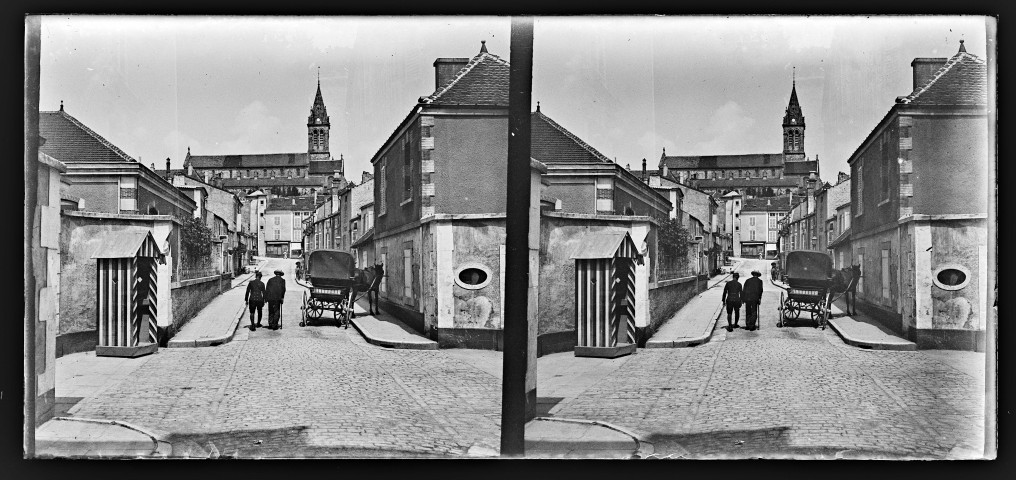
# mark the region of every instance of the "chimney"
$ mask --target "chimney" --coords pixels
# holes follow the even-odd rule
[[[437,58],[432,65],[435,67],[435,89],[439,89],[451,81],[456,76],[458,72],[468,64],[469,58]]]
[[[170,176],[170,159],[171,158],[167,157],[166,162],[166,168],[167,180]]]
[[[645,158],[643,158],[642,163],[642,181],[645,182],[646,180],[646,168],[647,162]]]
[[[948,58],[915,58],[911,64],[913,71],[913,90],[916,90],[929,82],[937,71],[947,62]]]

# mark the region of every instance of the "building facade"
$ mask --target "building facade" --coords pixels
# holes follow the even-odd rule
[[[302,196],[300,197],[270,197],[267,202],[267,206],[264,212],[264,230],[265,256],[277,258],[298,257],[302,255],[304,219],[313,217],[315,196]]]
[[[858,307],[922,348],[945,348],[983,351],[985,326],[990,308],[988,287],[989,263],[987,239],[987,206],[994,198],[987,182],[993,159],[989,158],[988,91],[986,61],[966,52],[961,40],[959,52],[950,58],[917,58],[912,62],[914,91],[898,100],[848,159],[851,169],[851,241],[853,262],[860,265],[862,278],[858,291]]]

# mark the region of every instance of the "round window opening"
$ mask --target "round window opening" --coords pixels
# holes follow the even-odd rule
[[[456,276],[456,283],[461,287],[467,289],[479,289],[488,285],[491,279],[489,270],[482,266],[478,265],[468,265],[461,268]]]
[[[969,272],[961,266],[955,265],[947,265],[937,270],[934,277],[934,283],[940,288],[946,290],[958,290],[966,286],[969,281]]]

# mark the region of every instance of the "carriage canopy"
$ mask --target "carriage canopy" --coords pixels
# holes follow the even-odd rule
[[[786,258],[786,275],[791,281],[795,280],[809,282],[823,282],[828,281],[832,272],[832,259],[826,254],[821,252],[799,251],[788,252]]]
[[[307,274],[314,286],[341,286],[349,284],[356,274],[354,257],[348,252],[336,250],[315,250],[308,256]]]

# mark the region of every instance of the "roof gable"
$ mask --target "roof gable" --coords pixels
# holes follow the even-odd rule
[[[909,95],[901,99],[900,103],[916,105],[985,105],[987,101],[987,78],[985,61],[964,51],[960,51],[945,63],[926,84],[916,89]]]
[[[634,258],[642,264],[642,256],[628,232],[620,232],[584,235],[578,242],[571,258],[576,259]]]
[[[439,105],[477,105],[508,106],[509,76],[509,63],[495,55],[481,51],[447,84],[438,88],[435,92],[428,96],[420,98],[420,103]]]
[[[542,162],[599,162],[614,163],[610,159],[551,119],[538,110],[531,115],[532,157]]]
[[[63,162],[99,162],[120,161],[137,162],[133,158],[65,112],[59,111],[40,112],[39,119],[40,135],[47,140],[40,148],[43,153]]]
[[[164,255],[154,238],[150,230],[131,230],[106,234],[91,258],[120,258],[151,257],[163,261]]]

